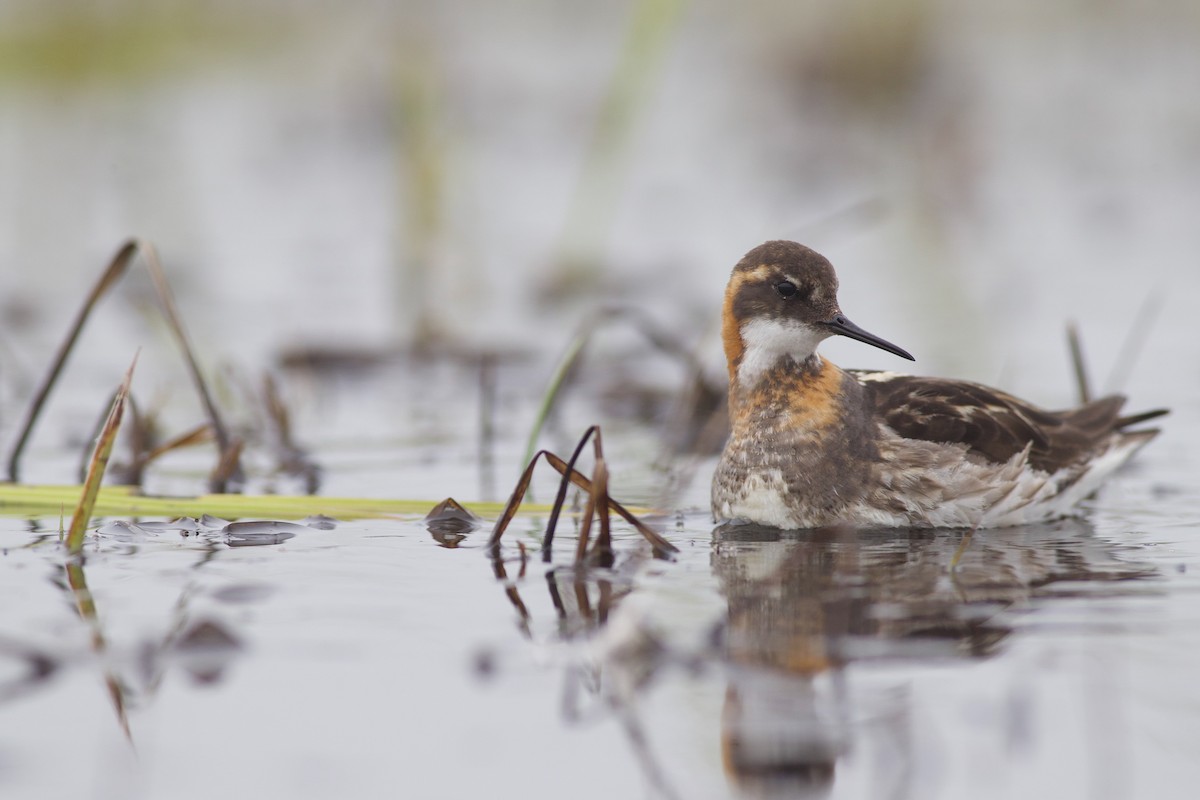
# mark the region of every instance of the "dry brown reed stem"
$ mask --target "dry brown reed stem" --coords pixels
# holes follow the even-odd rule
[[[593,518],[598,514],[602,519],[607,517],[609,511],[605,502],[606,497],[607,475],[602,458],[596,461],[593,471],[592,488],[588,493],[584,511],[582,516],[576,550],[575,559],[576,564],[584,563],[587,555]],[[601,543],[598,539],[594,553],[604,557]],[[607,555],[611,560],[611,549]]]
[[[610,525],[610,510],[608,506],[608,472],[603,453],[602,438],[599,426],[594,426],[584,435],[592,434],[594,460],[593,475],[586,505],[582,520],[576,551],[575,564],[581,564],[586,560],[593,515],[599,516],[600,534],[592,550],[592,557],[597,565],[606,567],[611,566],[614,560],[611,546]],[[568,474],[573,468],[568,464]]]
[[[652,546],[656,557],[669,558],[671,554],[678,552],[677,548],[643,522],[617,501],[609,496],[608,501],[609,508],[620,516],[642,534]],[[591,490],[591,483],[583,474],[573,470],[571,474],[571,482],[586,492]],[[566,463],[556,455],[547,451],[543,451],[547,460],[560,473],[566,472]]]
[[[110,465],[120,469],[110,469],[108,476],[110,483],[141,487],[146,468],[156,460],[173,451],[214,441],[210,423],[203,423],[160,444],[154,444],[152,417],[142,414],[132,394],[127,399],[128,419],[123,422],[126,443],[130,460],[128,464]],[[103,428],[113,398],[110,399],[87,441],[95,441]],[[83,484],[90,461],[91,452],[83,452],[79,472],[79,483]]]
[[[321,480],[321,469],[310,457],[306,450],[295,443],[292,431],[290,411],[278,387],[276,379],[267,371],[263,376],[262,387],[262,398],[266,420],[274,429],[273,449],[278,471],[286,475],[294,476],[304,479],[305,494],[315,494],[319,491]]]
[[[209,477],[209,484],[213,493],[223,493],[224,486],[235,480],[240,482],[241,470],[241,456],[244,446],[244,441],[239,438],[234,438],[229,443],[228,447],[221,450],[218,461]]]
[[[592,553],[603,562],[611,557],[611,532],[604,512],[615,512],[635,528],[651,546],[655,557],[668,558],[677,551],[675,547],[607,494],[607,469],[603,460],[602,446],[596,452],[597,480],[591,480],[576,470],[573,466],[588,439],[595,436],[594,447],[599,443],[599,430],[594,426],[585,433],[568,463],[550,451],[540,450],[532,457],[519,479],[509,500],[494,527],[488,544],[492,557],[498,557],[500,539],[521,505],[539,458],[544,458],[564,478],[551,513],[551,520],[548,526],[548,538],[552,538],[553,530],[565,499],[567,481],[589,494],[588,509],[584,515],[580,537],[581,545],[577,548],[576,563],[582,563],[590,534],[591,518],[598,506],[602,511],[600,536]],[[549,540],[543,553],[549,554]],[[607,547],[607,555],[601,551]]]
[[[596,553],[602,558],[606,559],[604,566],[611,566],[612,560],[611,525],[610,509],[608,505],[608,472],[606,464],[602,458],[598,458],[594,470],[593,484],[595,489],[594,495],[600,508],[599,519],[600,534],[596,542]]]
[[[146,453],[140,461],[144,464],[148,464],[169,452],[207,442],[213,440],[213,431],[211,425],[206,422],[201,424],[155,447]]]
[[[219,481],[215,474],[210,480],[211,492],[223,492],[230,476],[240,476],[240,463],[237,459],[236,441],[229,433],[212,398],[193,353],[156,251],[151,243],[133,237],[122,244],[86,298],[73,321],[63,342],[27,410],[25,418],[7,464],[7,479],[11,482],[19,482],[20,460],[29,438],[77,340],[94,307],[125,273],[138,254],[154,285],[161,312],[178,344],[194,386],[209,419],[222,459],[227,462],[232,458],[235,464]]]
[[[593,425],[587,429],[577,444],[564,470],[559,470],[562,477],[547,525],[542,547],[543,561],[549,563],[552,557],[552,547],[558,521],[566,499],[566,495],[570,485],[569,474],[572,472],[589,439],[594,436],[599,440],[599,426]],[[586,541],[585,534],[581,533],[581,540]],[[590,513],[586,516],[590,521]]]

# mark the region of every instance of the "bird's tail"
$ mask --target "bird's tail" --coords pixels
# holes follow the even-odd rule
[[[1171,413],[1169,409],[1162,408],[1130,415],[1118,418],[1114,424],[1114,430],[1121,430]],[[1158,432],[1156,428],[1154,432]]]

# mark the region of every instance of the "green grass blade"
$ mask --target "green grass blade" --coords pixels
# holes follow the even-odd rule
[[[393,499],[271,495],[211,494],[193,496],[145,496],[128,486],[104,486],[98,490],[91,512],[91,517],[197,517],[207,514],[228,519],[247,518],[296,519],[319,514],[343,520],[395,517],[423,517],[436,505],[436,501],[415,499]],[[0,484],[0,516],[26,518],[53,517],[78,501],[82,487],[75,485],[30,485]],[[464,503],[465,508],[482,517],[497,518],[506,507],[500,503]],[[552,510],[548,504],[522,504],[521,515],[546,515]],[[645,513],[646,509],[633,509],[638,513]]]
[[[579,359],[583,349],[590,339],[595,324],[590,323],[585,325],[573,339],[555,369],[535,416],[534,424],[527,441],[525,453],[521,464],[528,464],[532,460],[537,447],[538,440],[565,380]]]
[[[67,548],[70,555],[77,555],[82,549],[87,524],[92,515],[103,478],[119,429],[134,370],[137,360],[135,356],[114,399],[110,412],[96,444],[83,486],[83,493],[76,507],[67,536]]]

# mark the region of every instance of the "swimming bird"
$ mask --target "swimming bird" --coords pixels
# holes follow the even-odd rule
[[[1163,409],[1122,417],[1123,396],[1111,395],[1065,411],[1046,411],[1002,391],[972,382],[877,371],[844,370],[818,355],[816,346],[832,335],[846,336],[914,361],[907,351],[855,325],[843,314],[837,299],[838,280],[830,261],[811,249],[790,241],[770,241],[751,250],[734,268],[724,297],[722,335],[728,366],[731,433],[714,473],[711,498],[714,517],[788,529],[841,524],[876,527],[998,527],[1038,522],[1068,515],[1158,430],[1129,428],[1167,412]]]

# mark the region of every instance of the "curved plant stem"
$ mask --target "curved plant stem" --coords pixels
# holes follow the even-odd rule
[[[232,457],[236,465],[236,439],[230,435],[213,400],[185,332],[157,253],[152,244],[141,239],[131,238],[122,244],[86,298],[69,328],[68,333],[30,404],[7,463],[7,478],[9,482],[19,482],[20,460],[29,438],[78,338],[94,307],[125,273],[139,253],[155,288],[161,312],[179,346],[193,384],[204,408],[219,448],[220,458],[228,463]],[[220,475],[210,481],[210,488],[216,492],[224,491],[227,481]],[[240,465],[229,473],[233,479],[240,480]]]

